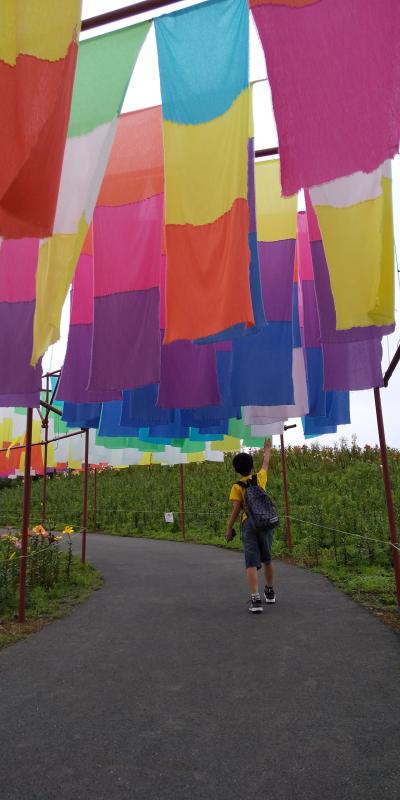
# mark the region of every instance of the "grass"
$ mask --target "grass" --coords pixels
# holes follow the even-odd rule
[[[82,565],[78,557],[73,557],[73,565],[70,583],[59,582],[49,589],[37,586],[28,595],[26,622],[22,625],[18,624],[15,613],[4,614],[0,620],[0,648],[10,645],[21,639],[25,638],[29,635],[40,630],[51,621],[62,618],[67,614],[77,605],[85,601],[91,594],[102,586],[103,580],[99,572],[90,564]]]

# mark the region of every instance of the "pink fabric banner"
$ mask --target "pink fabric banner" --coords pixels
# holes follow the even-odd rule
[[[282,188],[285,195],[291,195],[301,188],[313,186],[360,170],[366,172],[372,171],[386,159],[394,156],[398,149],[400,125],[400,1],[396,0],[322,0],[317,3],[297,8],[274,4],[256,5],[252,10],[264,50],[271,89],[280,147]]]

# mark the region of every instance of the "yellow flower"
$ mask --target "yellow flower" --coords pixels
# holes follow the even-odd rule
[[[54,536],[53,539],[54,542],[57,542],[62,541],[63,537],[64,536]]]
[[[69,535],[74,533],[74,528],[71,526],[65,526],[63,533]]]

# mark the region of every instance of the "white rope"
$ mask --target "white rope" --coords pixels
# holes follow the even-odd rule
[[[400,547],[390,541],[377,540],[377,539],[360,534],[353,533],[330,527],[313,522],[305,520],[300,519],[295,517],[289,516],[288,519],[299,522],[316,527],[327,530],[344,535],[355,537],[360,539],[369,541],[374,542],[383,546],[387,546],[388,545],[394,548],[400,552]],[[287,517],[286,513],[284,516]]]

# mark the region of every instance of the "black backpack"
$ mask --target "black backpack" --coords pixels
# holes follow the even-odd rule
[[[244,508],[248,517],[257,531],[272,531],[279,523],[279,518],[275,507],[271,499],[268,495],[258,484],[257,476],[253,475],[250,481],[238,481],[237,485],[241,486],[245,490],[244,497]]]

